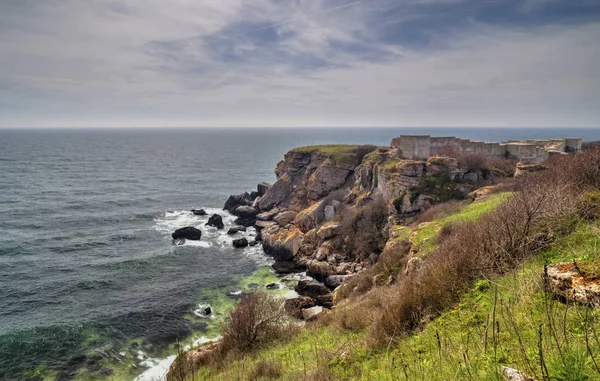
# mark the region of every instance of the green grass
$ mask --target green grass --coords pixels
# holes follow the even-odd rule
[[[249,355],[244,359],[230,362],[221,370],[203,369],[196,379],[246,380],[258,362],[265,361],[281,365],[283,372],[280,379],[291,380],[311,379],[310,375],[317,371],[333,380],[477,380],[503,380],[500,372],[503,365],[518,369],[540,380],[544,379],[557,381],[600,380],[600,371],[596,370],[590,352],[596,356],[595,361],[600,364],[600,312],[580,305],[566,305],[551,299],[542,290],[542,275],[544,262],[549,259],[562,262],[599,259],[600,223],[583,223],[569,236],[557,240],[551,249],[524,264],[518,269],[501,277],[480,281],[468,292],[462,296],[459,303],[428,324],[424,330],[401,340],[400,344],[377,350],[369,350],[366,342],[367,332],[341,331],[333,326],[316,329],[304,329],[300,335],[285,343],[275,344],[263,350]],[[475,218],[479,213],[470,208],[462,218]],[[476,209],[488,210],[493,207],[487,204]]]
[[[335,163],[344,164],[351,163],[355,163],[362,158],[357,156],[358,152],[366,146],[354,145],[316,145],[314,146],[306,146],[293,149],[292,152],[319,152],[325,155]]]
[[[412,234],[412,239],[413,249],[419,253],[419,255],[424,255],[434,250],[437,245],[436,238],[442,227],[450,223],[461,222],[470,222],[475,221],[482,216],[493,211],[508,198],[511,194],[506,192],[492,195],[480,201],[472,202],[458,212],[446,217],[430,222],[422,224],[414,228]]]

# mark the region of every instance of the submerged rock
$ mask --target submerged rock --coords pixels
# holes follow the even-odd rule
[[[224,228],[224,224],[222,218],[219,214],[213,214],[209,219],[207,223],[205,224],[208,226],[212,226],[217,228],[218,229],[222,229]]]
[[[192,240],[200,240],[202,232],[198,229],[190,226],[191,227],[186,227],[178,229],[173,233],[172,234],[172,238],[175,240],[185,239]]]
[[[195,215],[199,216],[203,216],[207,215],[206,211],[203,209],[192,209],[191,212]]]
[[[236,234],[241,231],[245,231],[247,230],[245,226],[238,226],[230,228],[227,232],[228,235],[232,235]]]

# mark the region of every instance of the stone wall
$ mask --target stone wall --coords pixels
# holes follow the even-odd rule
[[[542,140],[511,140],[502,143],[474,141],[467,139],[452,137],[432,137],[428,135],[403,135],[392,140],[391,147],[400,149],[403,157],[414,160],[424,160],[431,156],[439,155],[444,149],[451,148],[457,149],[463,152],[478,153],[498,158],[513,157],[524,163],[539,163],[547,159],[551,154],[570,153],[577,153],[581,152],[582,138],[573,138]]]

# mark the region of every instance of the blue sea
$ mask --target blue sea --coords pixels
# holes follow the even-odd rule
[[[44,130],[10,129],[0,130],[0,380],[149,379],[143,375],[172,358],[173,344],[209,333],[211,324],[193,315],[201,302],[215,305],[243,279],[259,272],[270,264],[259,247],[234,250],[226,233],[203,226],[207,218],[194,216],[188,210],[203,207],[210,213],[223,213],[226,225],[233,224],[233,218],[220,210],[229,195],[255,189],[258,182],[275,180],[273,169],[287,151],[297,146],[334,143],[389,145],[392,138],[404,134],[425,134],[461,137],[489,141],[567,137],[581,137],[585,140],[600,140],[600,129],[433,128],[223,129],[62,129]],[[204,231],[201,242],[180,247],[173,246],[170,235],[173,230],[188,225],[198,226]]]

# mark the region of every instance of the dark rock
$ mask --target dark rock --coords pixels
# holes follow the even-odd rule
[[[207,215],[206,211],[203,209],[192,209],[191,212],[195,215],[199,216],[203,216]]]
[[[257,185],[257,192],[258,196],[263,196],[268,190],[272,185],[271,184],[266,182],[262,182]]]
[[[324,284],[328,287],[334,289],[338,287],[347,280],[351,278],[354,275],[331,275],[324,280]]]
[[[253,247],[257,245],[259,243],[256,241],[250,241],[249,244],[249,246]]]
[[[272,265],[272,269],[279,274],[285,274],[298,273],[306,271],[306,262],[299,260],[292,261],[277,262]]]
[[[231,195],[227,200],[223,208],[223,209],[228,211],[233,212],[237,207],[245,205],[249,206],[252,204],[253,200],[247,192],[237,195]]]
[[[273,283],[266,285],[266,289],[271,290],[275,290],[279,289],[279,285],[276,283]]]
[[[327,295],[331,294],[330,290],[324,286],[311,281],[305,280],[300,280],[294,289],[297,293],[303,296],[308,296],[313,298],[317,298],[319,296]]]
[[[255,239],[258,242],[262,241],[262,234],[260,231],[256,234]]]
[[[241,239],[236,239],[232,242],[234,247],[237,248],[243,248],[248,246],[249,244],[247,239],[245,238],[239,238]]]
[[[330,293],[329,294],[316,296],[315,299],[316,304],[325,308],[330,309],[333,307],[333,295],[334,294]]]
[[[305,296],[301,296],[295,298],[286,300],[284,303],[284,308],[287,313],[291,316],[298,319],[303,319],[303,309],[315,307],[316,303],[312,298]]]
[[[246,231],[246,227],[244,226],[237,226],[229,229],[227,233],[229,235],[233,235],[241,231]]]
[[[253,200],[257,199],[256,198],[261,196],[257,191],[254,191],[250,192],[250,198]]]
[[[258,209],[252,207],[252,206],[243,205],[234,209],[233,214],[241,218],[246,219],[255,218],[258,213],[259,213]]]
[[[202,232],[198,229],[193,227],[185,227],[175,231],[172,235],[173,240],[183,239],[196,240],[200,240]]]
[[[247,218],[238,217],[234,222],[235,224],[246,227],[250,227],[254,225],[256,221],[257,220],[253,217]]]
[[[293,190],[292,178],[288,174],[284,174],[281,178],[279,178],[275,184],[271,187],[268,190],[261,198],[259,202],[259,209],[263,211],[271,209],[286,200],[292,192]]]
[[[212,312],[212,310],[210,306],[206,306],[204,309],[204,315],[207,316],[211,314]]]
[[[222,229],[224,228],[224,224],[221,216],[217,214],[213,214],[209,219],[207,223],[205,224],[208,226],[212,226],[217,228],[218,229]]]

